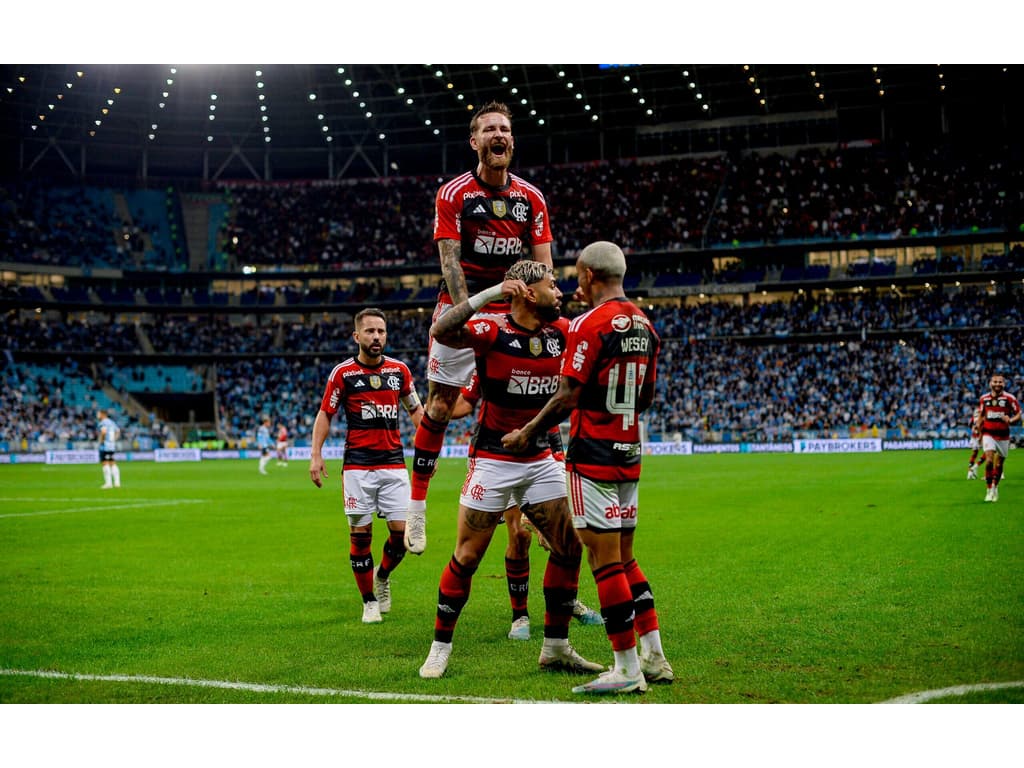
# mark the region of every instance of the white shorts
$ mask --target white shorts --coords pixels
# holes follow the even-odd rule
[[[569,470],[567,476],[569,505],[574,528],[607,531],[634,529],[637,523],[638,501],[638,481],[618,482],[601,482],[588,479]]]
[[[993,451],[997,453],[1004,459],[1007,457],[1009,448],[1009,440],[998,440],[990,435],[986,434],[982,436],[982,449],[986,452]]]
[[[482,458],[470,459],[465,482],[460,495],[460,504],[474,510],[502,514],[512,505],[537,504],[566,497],[566,488],[564,466],[551,457],[531,462],[517,462]]]
[[[276,445],[276,450],[281,453],[287,449],[288,443],[286,442],[277,442]]]
[[[428,351],[427,376],[429,381],[460,388],[470,386],[475,369],[475,352],[471,349],[455,349],[442,344],[431,337]],[[438,302],[431,320],[435,321],[454,305]],[[477,313],[471,317],[501,317],[490,313]]]
[[[391,522],[405,522],[411,492],[409,477],[406,469],[347,469],[343,471],[343,494],[345,506],[345,512],[351,526],[364,526],[372,523],[373,515]]]

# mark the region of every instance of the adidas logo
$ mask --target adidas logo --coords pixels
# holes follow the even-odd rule
[[[520,342],[516,339],[512,339],[514,340],[510,341],[508,346],[512,348],[520,349],[522,348]]]
[[[634,598],[634,602],[639,601],[646,600],[653,601],[653,595],[648,589],[638,596]]]
[[[471,213],[475,214],[487,213],[487,209],[481,204],[478,204],[476,208]]]
[[[354,384],[354,388],[358,388],[363,387],[365,386],[365,382],[361,380],[357,380]]]

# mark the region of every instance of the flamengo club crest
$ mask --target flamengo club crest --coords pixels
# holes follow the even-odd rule
[[[372,388],[376,389],[380,389],[382,382],[380,376],[376,375],[371,375],[369,378],[369,382]]]
[[[501,218],[507,215],[507,208],[505,200],[494,200],[492,203],[492,209],[495,216]]]
[[[536,337],[532,337],[529,341],[529,350],[532,355],[537,356],[541,355],[542,347],[542,343],[540,339]]]

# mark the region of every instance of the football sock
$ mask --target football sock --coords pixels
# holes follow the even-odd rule
[[[581,558],[567,559],[552,552],[549,556],[545,571],[543,588],[545,604],[544,633],[545,638],[568,638],[568,629],[572,616],[572,612],[578,591],[578,580]]]
[[[634,619],[636,631],[640,636],[659,629],[658,620],[651,588],[645,576],[634,558],[623,566],[631,590],[636,614]]]
[[[411,485],[411,500],[425,500],[427,495],[430,480],[435,470],[437,459],[443,446],[447,423],[434,420],[428,415],[424,413],[414,438],[414,452]]]
[[[406,554],[403,538],[405,534],[401,531],[390,531],[389,536],[383,547],[381,562],[377,571],[378,578],[384,580],[388,579],[390,575],[398,566],[404,558]]]
[[[355,578],[356,584],[364,603],[375,599],[373,591],[373,560],[371,548],[372,540],[372,533],[350,532],[350,564]]]
[[[104,484],[108,485],[112,484],[112,474],[111,467],[105,463],[102,467],[102,472],[104,479]]]
[[[113,478],[113,482],[115,486],[120,486],[120,475],[119,468],[116,464],[111,466],[111,473]]]
[[[505,557],[506,577],[512,612],[512,621],[528,615],[528,598],[530,567],[530,558],[514,559]]]
[[[453,555],[441,576],[438,592],[438,602],[435,622],[434,641],[451,643],[455,627],[462,610],[469,599],[472,577],[478,568],[460,565]]]
[[[636,645],[634,630],[634,604],[630,588],[621,562],[615,562],[598,568],[593,572],[606,633],[615,651],[626,650]]]

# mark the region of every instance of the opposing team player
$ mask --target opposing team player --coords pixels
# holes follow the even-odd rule
[[[551,267],[551,233],[545,197],[536,187],[509,171],[514,151],[510,112],[506,105],[492,101],[477,111],[470,122],[470,145],[477,154],[478,166],[441,186],[436,196],[433,238],[438,245],[443,278],[433,320],[440,318],[451,306],[502,280],[507,269],[528,251],[533,259]],[[409,552],[422,553],[426,545],[426,499],[430,480],[444,443],[445,432],[461,388],[469,385],[474,363],[472,350],[455,350],[431,338],[427,370],[428,386],[424,417],[415,435],[412,487],[405,542]],[[501,315],[509,311],[509,304],[498,295],[496,301],[476,307],[477,312]]]
[[[115,459],[115,454],[117,447],[117,440],[120,434],[120,430],[116,423],[112,420],[106,410],[98,410],[97,415],[99,423],[98,430],[98,446],[104,481],[102,489],[120,488],[121,484],[119,468]]]
[[[647,690],[647,682],[674,680],[674,673],[664,655],[651,586],[634,557],[633,546],[638,517],[638,490],[642,453],[638,415],[652,404],[660,339],[646,315],[626,297],[622,284],[627,265],[620,247],[605,241],[590,244],[582,250],[576,264],[580,295],[592,308],[571,323],[557,391],[540,412],[521,429],[506,434],[501,441],[509,449],[522,450],[567,416],[572,416],[566,464],[573,523],[587,549],[608,636],[613,650],[614,666],[594,680],[572,690],[577,693],[610,694]]]
[[[269,416],[265,416],[257,430],[257,447],[260,451],[259,468],[260,474],[267,475],[266,467],[270,460],[271,456],[271,420]]]
[[[980,428],[982,444],[986,463],[985,476],[987,488],[985,502],[998,502],[998,486],[1002,478],[1003,466],[1009,450],[1011,424],[1020,423],[1022,417],[1020,405],[1016,397],[1005,391],[1005,377],[995,373],[989,380],[990,392],[981,396],[979,406],[981,412],[980,419]]]
[[[363,604],[362,622],[378,623],[391,608],[390,576],[405,556],[403,540],[409,496],[409,481],[399,429],[399,403],[407,411],[414,425],[418,425],[423,414],[409,367],[404,362],[383,354],[387,339],[386,317],[380,309],[368,308],[357,312],[353,336],[359,348],[357,355],[336,365],[329,376],[313,428],[310,467],[311,481],[319,488],[327,474],[322,452],[334,414],[344,408],[347,425],[343,464],[343,499],[350,530],[350,564]],[[380,564],[375,569],[372,551],[372,527],[374,515],[385,519],[389,534],[384,544]]]
[[[419,673],[424,678],[440,678],[447,670],[455,627],[470,595],[472,578],[510,501],[516,503],[546,539],[550,548],[544,579],[545,614],[543,642],[538,662],[541,668],[585,673],[603,670],[602,666],[582,658],[569,643],[568,630],[577,593],[582,547],[570,520],[563,467],[552,456],[546,432],[515,455],[501,445],[501,435],[531,419],[556,385],[568,322],[559,316],[560,294],[549,266],[525,259],[511,266],[504,281],[457,304],[431,326],[431,336],[455,348],[466,348],[475,352],[483,400],[469,453],[469,466],[460,497],[455,552],[440,577],[433,643]],[[503,295],[512,296],[511,311],[504,317],[471,317],[477,308]]]

